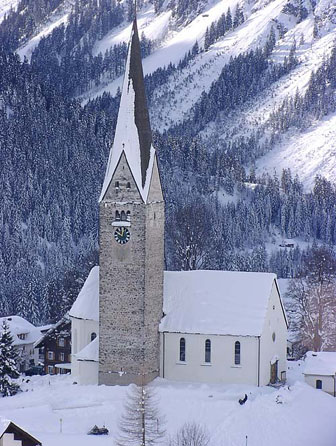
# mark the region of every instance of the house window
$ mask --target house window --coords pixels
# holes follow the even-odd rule
[[[126,188],[129,189],[131,188],[131,183],[129,182],[127,182]]]
[[[27,336],[25,333],[22,333],[17,335],[20,340],[25,340]]]
[[[54,367],[49,365],[48,368],[48,374],[52,375],[54,371]]]
[[[185,338],[180,338],[180,347],[179,358],[181,362],[185,362],[186,358],[185,343]]]
[[[119,188],[119,181],[115,181],[115,188]]]
[[[53,360],[54,358],[54,352],[52,351],[48,351],[48,360]]]
[[[93,341],[96,337],[97,336],[95,332],[92,332],[91,335],[90,339],[91,337],[91,341]]]
[[[60,352],[59,357],[60,361],[64,362],[65,356],[63,352]]]
[[[241,361],[240,354],[240,343],[241,342],[237,341],[235,343],[235,348],[234,361],[235,365],[240,365]]]
[[[322,380],[318,379],[317,381],[316,379],[316,389],[322,389]]]
[[[210,363],[211,361],[211,343],[210,339],[207,339],[205,342],[205,363]]]
[[[63,338],[59,338],[58,343],[58,344],[60,347],[64,347],[65,345],[65,339]]]

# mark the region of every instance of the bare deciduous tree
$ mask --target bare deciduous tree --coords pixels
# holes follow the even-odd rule
[[[288,311],[292,330],[297,332],[304,349],[316,351],[331,350],[336,348],[336,264],[332,253],[326,248],[321,247],[314,249],[312,254],[305,262],[305,268],[297,278],[291,280],[287,293],[290,302]]]
[[[163,427],[164,421],[160,415],[157,407],[158,403],[154,391],[149,385],[145,386],[135,386],[134,384],[131,388],[126,400],[124,413],[122,415],[119,424],[120,436],[116,441],[117,446],[153,446],[161,443],[165,434]]]
[[[194,422],[190,422],[183,425],[178,432],[174,436],[170,438],[169,442],[169,446],[206,446],[209,444],[210,438],[209,434],[206,428]]]

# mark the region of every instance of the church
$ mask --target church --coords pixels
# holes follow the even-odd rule
[[[268,273],[219,271],[198,271],[164,272],[164,197],[162,191],[156,151],[153,146],[145,89],[137,24],[134,19],[130,40],[115,135],[99,200],[99,266],[93,268],[70,311],[72,334],[71,372],[76,382],[83,384],[127,385],[131,383],[145,384],[159,376],[170,380],[233,384],[265,385],[286,380],[287,321],[275,274]]]

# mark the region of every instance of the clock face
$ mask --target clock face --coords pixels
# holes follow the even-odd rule
[[[118,227],[115,231],[114,233],[114,237],[116,241],[120,244],[124,244],[128,242],[130,238],[130,234],[129,230],[125,227]]]

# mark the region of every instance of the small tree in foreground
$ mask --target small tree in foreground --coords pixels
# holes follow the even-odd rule
[[[153,389],[149,386],[133,386],[127,397],[125,405],[125,409],[119,423],[119,429],[121,434],[116,443],[119,446],[150,446],[160,444],[165,434],[163,427],[163,420],[160,416],[157,406],[157,401]]]
[[[7,323],[3,321],[1,338],[0,339],[0,393],[4,396],[9,396],[13,395],[17,393],[19,389],[19,385],[12,380],[18,378],[20,374],[17,369],[17,354],[15,349],[13,345],[13,339],[10,333]]]
[[[175,435],[175,436],[170,438],[169,446],[206,446],[209,444],[210,438],[209,434],[206,428],[193,422],[191,423],[187,423],[183,425],[180,429]]]

